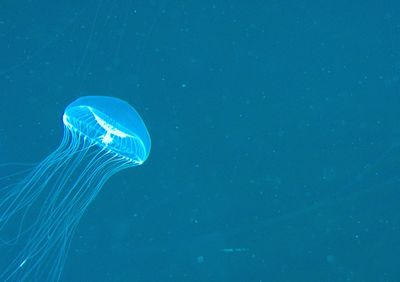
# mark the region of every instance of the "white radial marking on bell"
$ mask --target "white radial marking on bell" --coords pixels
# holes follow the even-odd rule
[[[101,118],[90,108],[89,107],[90,110],[97,122],[106,132],[105,136],[103,136],[103,140],[102,141],[107,144],[112,142],[112,139],[111,134],[117,136],[121,138],[125,138],[129,136],[131,136],[130,135],[114,127]]]

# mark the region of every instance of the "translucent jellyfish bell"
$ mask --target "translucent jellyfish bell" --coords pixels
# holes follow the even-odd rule
[[[137,112],[127,103],[117,98],[102,96],[89,96],[79,98],[68,106],[63,114],[64,130],[64,137],[59,147],[29,172],[25,178],[17,182],[0,186],[0,281],[56,281],[60,278],[72,236],[82,214],[95,197],[107,179],[120,170],[142,164],[148,157],[151,146],[150,136],[143,121]]]
[[[89,96],[77,99],[66,108],[63,118],[64,125],[72,131],[75,131],[87,138],[93,143],[105,148],[130,160],[134,163],[139,164],[143,163],[147,158],[150,151],[151,143],[149,134],[139,114],[127,102],[111,97],[103,97]]]

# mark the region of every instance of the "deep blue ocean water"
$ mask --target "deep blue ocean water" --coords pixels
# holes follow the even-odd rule
[[[24,1],[1,1],[0,9],[0,162],[37,162],[53,151],[62,139],[62,115],[66,106],[78,97],[88,95],[109,95],[125,100],[135,107],[145,121],[152,138],[152,153],[142,166],[122,171],[111,178],[83,217],[74,236],[61,281],[237,281],[242,282],[295,281],[400,281],[400,195],[400,3],[396,1],[194,1],[154,0]]]

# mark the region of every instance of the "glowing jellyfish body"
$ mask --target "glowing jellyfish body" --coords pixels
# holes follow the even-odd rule
[[[102,96],[89,96],[79,98],[68,106],[63,114],[64,136],[59,147],[45,159],[30,171],[22,181],[0,188],[0,281],[57,281],[60,277],[73,233],[84,211],[96,196],[107,179],[120,170],[142,164],[148,157],[151,146],[150,136],[143,121],[137,112],[127,103],[117,98]]]

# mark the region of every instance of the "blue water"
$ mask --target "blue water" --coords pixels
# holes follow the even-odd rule
[[[112,0],[66,1],[22,1],[4,1],[0,5],[0,162],[37,162],[54,150],[62,138],[62,113],[67,105],[80,96],[91,95],[115,96],[133,105],[143,118],[152,138],[152,151],[148,160],[142,166],[120,172],[110,180],[84,215],[72,242],[61,281],[278,281],[400,281],[399,245],[400,231],[399,189],[400,179],[400,125],[399,120],[400,90],[400,4],[396,1],[331,2],[293,1],[154,1]]]

